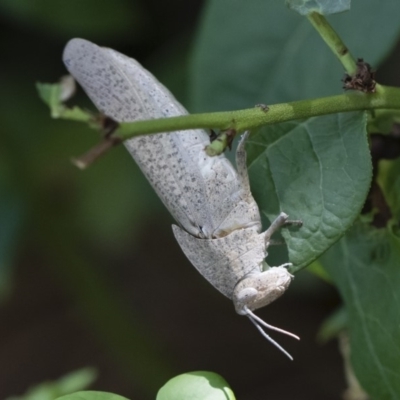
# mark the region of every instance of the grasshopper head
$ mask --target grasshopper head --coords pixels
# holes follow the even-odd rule
[[[254,310],[263,307],[271,303],[283,294],[287,289],[293,277],[283,265],[278,267],[273,267],[263,272],[250,274],[241,280],[236,286],[233,295],[233,301],[237,312],[241,315],[246,315],[245,306],[247,309]]]
[[[292,356],[284,349],[263,330],[261,326],[286,334],[295,338],[300,339],[295,335],[276,327],[268,324],[251,311],[268,305],[282,295],[287,289],[293,277],[285,267],[288,264],[277,267],[273,267],[263,272],[255,273],[250,274],[241,280],[235,287],[233,295],[233,300],[237,313],[241,315],[246,315],[264,337],[279,349],[292,360]]]

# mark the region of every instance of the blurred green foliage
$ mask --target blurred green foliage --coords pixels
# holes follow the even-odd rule
[[[211,0],[206,3],[196,41],[192,40],[196,26],[191,5],[180,2],[108,1],[1,0],[0,5],[2,62],[0,68],[0,85],[2,92],[0,117],[0,300],[11,294],[13,270],[32,246],[44,255],[55,274],[60,276],[67,289],[133,377],[139,380],[146,393],[154,393],[171,375],[173,367],[159,355],[157,347],[141,321],[122,305],[117,292],[102,274],[106,258],[124,250],[135,251],[139,234],[147,228],[148,221],[169,218],[148,184],[123,148],[116,149],[96,165],[83,173],[72,167],[68,159],[82,153],[97,140],[83,125],[50,120],[46,107],[38,99],[34,85],[35,81],[55,81],[66,72],[61,63],[62,46],[73,36],[80,36],[136,57],[157,75],[189,108],[204,111],[249,107],[261,102],[286,101],[340,92],[340,66],[305,19],[285,9],[283,0],[256,0],[250,4],[242,1]],[[388,230],[368,231],[358,225],[320,261],[341,291],[346,304],[354,348],[353,360],[360,380],[379,400],[396,397],[399,365],[396,298],[398,274],[398,228],[394,223]],[[399,5],[396,0],[374,1],[355,2],[353,11],[345,16],[337,15],[331,20],[352,51],[377,66],[394,46],[399,34]],[[398,162],[384,161],[378,179],[394,215],[398,218],[399,207]],[[77,99],[83,107],[92,107],[82,96]],[[373,378],[377,368],[382,375],[376,382]],[[159,222],[159,229],[169,229],[168,224]],[[386,380],[385,367],[394,372]],[[268,128],[258,133],[267,135],[273,131]],[[376,323],[384,313],[385,324]]]
[[[244,3],[223,0],[209,2],[198,38],[193,66],[193,88],[196,110],[215,110],[246,107],[262,102],[282,102],[339,93],[341,67],[307,21],[294,13],[283,16],[282,3],[278,1],[253,1],[251,7]],[[341,134],[348,134],[355,147],[348,143],[334,155],[335,145],[327,139],[337,130],[329,122],[329,116],[303,121],[262,127],[250,140],[250,171],[254,194],[265,216],[269,219],[280,210],[306,218],[304,230],[284,237],[289,245],[290,259],[299,262],[306,253],[318,252],[326,239],[334,243],[344,232],[345,214],[355,207],[347,225],[349,227],[362,206],[369,187],[370,156],[365,142],[356,144],[353,140],[357,137],[360,141],[367,131],[360,126],[360,134],[350,133],[348,124],[339,122]],[[386,228],[380,229],[364,218],[321,258],[320,262],[328,271],[341,293],[347,310],[352,360],[357,376],[364,388],[375,399],[393,399],[399,397],[400,341],[397,313],[398,307],[395,293],[399,291],[398,232],[400,187],[398,183],[399,162],[382,160],[375,177],[380,184],[390,210]],[[329,19],[352,53],[363,57],[376,68],[398,39],[400,28],[397,16],[400,12],[400,4],[394,0],[353,2],[351,12],[334,16]],[[370,214],[379,214],[386,207],[383,199],[374,203]],[[317,130],[326,140],[314,142],[312,123],[322,124]],[[232,35],[233,26],[246,26],[246,33]],[[229,26],[221,35],[219,22],[224,15]],[[331,116],[339,121],[351,116]],[[211,78],[205,73],[212,68],[215,72]],[[372,196],[378,196],[377,187],[373,186]],[[304,141],[298,139],[304,127]],[[215,89],[215,95],[209,99],[211,88]],[[395,118],[395,114],[386,116],[392,122]],[[384,154],[377,154],[378,160],[386,158]],[[357,168],[355,161],[359,156],[361,162]],[[342,172],[347,176],[336,181]],[[323,194],[324,187],[333,192]],[[316,212],[318,216],[314,225],[312,221]],[[330,236],[337,228],[337,237]],[[353,202],[355,192],[360,198]],[[216,62],[217,58],[224,59],[223,63]],[[305,166],[314,162],[319,166]],[[313,235],[319,236],[313,244]],[[328,224],[323,228],[325,216]],[[328,154],[319,153],[322,148]],[[322,207],[317,205],[319,197]],[[300,240],[308,235],[307,241]],[[298,129],[297,135],[290,136]],[[342,209],[334,211],[336,206]]]
[[[226,380],[216,373],[204,371],[195,371],[177,376],[168,381],[158,392],[156,400],[184,400],[188,399],[199,400],[205,399],[210,400],[235,400],[235,396]]]
[[[329,0],[285,0],[288,7],[296,11],[302,15],[306,15],[312,12],[316,12],[323,15],[326,15],[338,13],[350,10],[351,6],[351,0],[337,0],[333,2]]]
[[[39,81],[56,81],[67,72],[61,62],[62,48],[71,37],[83,37],[101,44],[125,50],[143,62],[159,66],[157,53],[164,54],[166,48],[179,54],[184,65],[192,31],[191,20],[178,24],[175,19],[165,19],[162,3],[155,8],[144,1],[121,0],[117,1],[1,0],[0,5],[0,43],[2,54],[0,85],[2,92],[0,114],[0,300],[12,295],[14,270],[33,248],[46,259],[52,274],[61,278],[66,290],[83,311],[127,371],[135,370],[144,390],[154,393],[170,375],[168,363],[161,360],[145,329],[119,297],[119,293],[103,274],[107,264],[102,259],[128,250],[133,253],[139,235],[147,229],[147,221],[171,220],[162,205],[130,157],[121,146],[91,169],[82,173],[69,162],[71,158],[84,152],[97,141],[96,134],[90,135],[85,127],[75,123],[54,121],[49,116],[48,109],[38,98],[35,85]],[[175,68],[176,58],[163,58],[162,69],[166,71],[167,79],[176,84],[178,92],[184,93],[183,71]],[[195,13],[196,5],[184,7],[177,1],[166,5],[177,17]],[[83,107],[93,108],[81,92],[77,99]],[[143,368],[144,359],[149,364]]]
[[[97,140],[95,136],[88,135],[85,127],[73,123],[52,121],[45,106],[38,101],[34,83],[40,80],[56,80],[66,72],[61,62],[61,53],[66,40],[74,36],[82,36],[98,42],[106,39],[110,43],[114,41],[116,47],[139,46],[139,51],[145,58],[156,57],[156,50],[145,53],[140,49],[140,40],[146,44],[146,21],[152,16],[145,13],[143,2],[125,1],[112,2],[100,1],[21,1],[0,1],[0,15],[10,34],[1,38],[3,61],[1,67],[0,83],[2,91],[0,151],[1,159],[0,168],[1,204],[0,215],[4,215],[1,226],[1,240],[0,275],[15,262],[11,259],[18,254],[16,242],[25,240],[17,231],[23,227],[34,231],[33,222],[47,221],[54,211],[63,218],[67,215],[80,237],[84,238],[99,248],[120,249],[134,242],[135,231],[142,229],[143,216],[160,212],[165,214],[158,200],[126,152],[120,147],[92,169],[81,173],[70,164],[71,157],[81,154]],[[170,47],[175,37],[163,37],[157,46],[161,53],[167,42]],[[82,97],[83,107],[91,107],[87,99]],[[171,71],[168,67],[168,60],[164,60],[165,70]],[[168,71],[172,81],[180,82],[179,78],[175,79]],[[180,71],[173,69],[176,75],[183,75]],[[1,280],[0,288],[7,289]],[[152,36],[162,35],[161,30]]]
[[[82,391],[78,392],[63,396],[58,398],[57,400],[127,400],[126,398],[116,394],[104,392],[92,391]]]
[[[100,38],[125,37],[129,32],[133,38],[138,37],[148,21],[146,13],[140,1],[115,0],[111,2],[92,0],[71,0],[67,1],[57,0],[1,0],[0,9],[5,16],[14,21],[36,29],[45,35],[51,32],[61,38],[67,38],[71,36],[82,36],[93,35]]]
[[[44,382],[30,389],[23,395],[10,397],[6,400],[53,400],[58,397],[84,389],[91,385],[97,379],[97,372],[92,368],[85,368],[70,373],[60,378],[56,381]]]

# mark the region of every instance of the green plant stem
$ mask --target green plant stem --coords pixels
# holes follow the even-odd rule
[[[316,12],[308,14],[308,19],[320,35],[325,42],[336,56],[339,60],[349,75],[353,75],[356,71],[356,61],[349,51],[349,50],[342,40],[336,32],[332,27],[324,16]]]
[[[202,114],[195,114],[164,119],[147,120],[121,124],[112,136],[125,140],[140,135],[191,129],[210,128],[225,130],[234,129],[239,132],[246,130],[251,130],[267,124],[274,124],[298,119],[302,119],[329,114],[362,110],[385,109],[395,109],[400,110],[400,88],[379,86],[374,94],[357,92],[321,98],[271,105],[268,112],[259,107],[243,110]]]

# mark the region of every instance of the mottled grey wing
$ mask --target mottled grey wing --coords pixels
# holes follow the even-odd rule
[[[187,258],[204,277],[217,289],[226,296],[231,299],[236,285],[244,277],[253,272],[261,273],[261,264],[266,256],[266,248],[265,235],[258,233],[254,227],[250,228],[237,230],[222,238],[214,239],[199,239],[190,235],[186,232],[177,226],[172,226],[175,237]]]
[[[188,232],[196,236],[211,238],[225,220],[229,220],[229,216],[242,195],[242,189],[235,170],[225,156],[211,157],[207,156],[204,149],[209,142],[208,136],[204,130],[192,130],[139,137],[127,141],[126,146],[166,206],[179,224]],[[183,107],[163,85],[137,62],[113,50],[100,47],[83,39],[73,39],[66,46],[63,58],[69,71],[81,85],[98,108],[107,115],[121,122],[183,115],[187,113]]]
[[[94,103],[102,112],[120,122],[164,117],[174,115],[181,115],[187,113],[184,109],[163,86],[134,60],[127,58],[109,49],[104,49],[83,39],[73,39],[67,45],[64,51],[63,59],[69,71],[81,85]],[[201,150],[207,143],[207,134],[203,131],[193,131],[180,135],[174,133],[134,138],[126,142],[126,146],[164,203],[177,221],[190,233],[198,236],[201,224],[208,224],[206,200],[202,195],[204,184],[198,168],[193,168],[192,156],[198,157]],[[188,152],[186,153],[177,149],[181,142],[187,142]],[[198,194],[200,205],[193,202],[192,198]],[[189,199],[187,193],[191,193]]]

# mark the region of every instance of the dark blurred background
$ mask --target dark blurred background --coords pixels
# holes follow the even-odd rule
[[[292,363],[262,338],[247,320],[235,314],[232,304],[209,285],[186,260],[174,240],[171,230],[172,220],[123,147],[116,149],[83,173],[71,165],[70,158],[81,154],[97,141],[96,133],[76,123],[52,120],[46,107],[37,96],[35,82],[54,82],[66,72],[61,62],[62,48],[71,37],[82,37],[136,58],[170,88],[190,110],[190,102],[186,95],[191,48],[201,16],[203,1],[113,0],[0,0],[0,91],[0,399],[23,394],[28,388],[47,380],[54,380],[81,367],[94,366],[100,374],[90,389],[114,392],[132,399],[154,399],[159,387],[176,374],[196,370],[210,370],[221,374],[230,384],[239,399],[338,399],[346,386],[336,340],[323,345],[315,340],[320,324],[341,303],[335,290],[306,271],[297,274],[290,290],[277,302],[257,313],[268,322],[298,334],[301,342],[273,335],[295,357]],[[377,75],[382,84],[400,85],[398,49]],[[81,91],[75,100],[85,107],[92,107]]]

